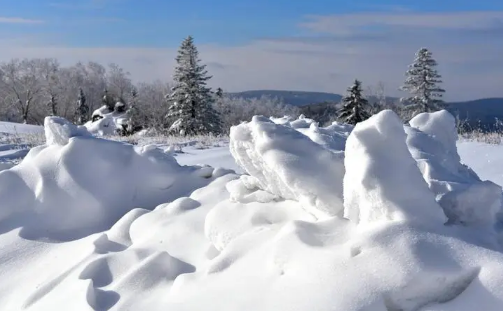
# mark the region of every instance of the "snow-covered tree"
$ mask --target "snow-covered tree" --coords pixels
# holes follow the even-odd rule
[[[222,98],[223,96],[223,92],[222,88],[218,87],[215,93],[215,94],[217,97],[218,98]]]
[[[2,71],[2,79],[0,86],[2,92],[2,96],[7,103],[16,109],[23,123],[27,123],[31,120],[33,111],[42,99],[43,89],[42,75],[39,64],[41,60],[37,59],[30,60],[26,59],[21,60],[14,59],[9,62],[0,64],[0,71]]]
[[[355,80],[354,84],[348,89],[348,93],[342,100],[343,107],[338,111],[338,119],[345,123],[354,125],[367,119],[370,117],[370,113],[368,111],[369,105],[367,100],[363,97],[362,92],[362,86],[360,80]]]
[[[441,99],[445,90],[439,87],[438,84],[442,83],[441,77],[435,68],[437,66],[437,62],[433,59],[432,54],[427,48],[421,48],[415,55],[415,59],[406,72],[406,79],[404,84],[400,89],[404,91],[408,91],[412,96],[400,99],[404,102],[411,104],[408,108],[414,110],[416,113],[436,111],[441,109],[444,103]]]
[[[131,92],[131,97],[129,105],[129,109],[127,111],[127,118],[128,116],[127,126],[126,130],[127,134],[132,134],[137,131],[142,129],[144,125],[143,123],[142,116],[138,102],[138,93],[134,86]]]
[[[89,113],[89,108],[86,104],[86,97],[81,87],[79,90],[78,100],[77,104],[78,104],[76,112],[76,118],[77,124],[81,125],[87,122]]]
[[[173,78],[174,82],[173,92],[165,97],[170,104],[167,119],[171,125],[169,129],[172,132],[184,135],[211,134],[217,134],[221,132],[221,122],[219,114],[213,107],[214,98],[210,88],[206,87],[206,81],[211,78],[205,69],[206,65],[201,65],[196,46],[194,44],[193,39],[190,35],[182,43],[178,52],[176,59],[177,64]]]
[[[107,88],[106,90],[105,88],[104,93],[102,100],[104,106],[108,106],[107,107],[110,113],[114,111],[116,102],[113,97],[109,93]]]

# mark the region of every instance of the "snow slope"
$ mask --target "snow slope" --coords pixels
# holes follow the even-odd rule
[[[152,146],[138,147],[91,137],[86,131],[57,118],[46,119],[46,135],[50,144],[33,149],[20,165],[0,173],[0,310],[237,310],[446,311],[501,310],[503,306],[503,253],[495,210],[501,210],[501,187],[483,181],[456,158],[456,136],[437,136],[437,128],[450,129],[452,125],[445,113],[424,115],[405,127],[392,111],[385,111],[350,129],[341,125],[317,129],[313,122],[284,122],[258,117],[231,130],[230,152],[248,174],[240,175],[221,169],[202,166],[181,166],[172,155]],[[209,160],[216,161],[226,153],[223,149],[209,152]],[[191,155],[204,162],[202,154]]]

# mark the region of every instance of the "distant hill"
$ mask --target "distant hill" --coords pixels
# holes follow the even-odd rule
[[[485,99],[479,99],[470,101],[449,103],[447,110],[462,120],[466,120],[472,128],[476,128],[481,127],[485,130],[495,130],[496,124],[496,118],[503,122],[503,98],[487,98]]]
[[[246,98],[259,98],[263,96],[274,97],[281,99],[286,104],[302,107],[302,112],[308,115],[318,116],[325,118],[334,113],[335,106],[332,103],[339,103],[342,98],[340,94],[321,92],[287,91],[283,90],[254,90],[234,93],[228,93],[231,95]],[[447,110],[462,120],[466,120],[472,128],[477,128],[480,126],[486,130],[495,130],[496,119],[503,121],[503,98],[487,98],[468,101],[448,103]],[[390,96],[387,101],[394,101],[399,100]],[[369,101],[373,101],[371,97]]]
[[[290,91],[276,90],[254,90],[252,91],[248,91],[232,93],[228,93],[230,95],[249,99],[252,98],[259,98],[263,96],[273,97],[277,98],[282,99],[285,104],[296,106],[303,106],[307,105],[320,103],[325,102],[338,102],[341,100],[342,96],[338,94],[319,92]]]

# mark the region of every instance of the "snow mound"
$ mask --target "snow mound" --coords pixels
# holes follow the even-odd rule
[[[434,195],[429,189],[407,147],[406,142],[406,135],[401,121],[396,114],[389,110],[373,116],[368,121],[357,124],[347,141],[345,163],[346,173],[344,177],[344,194],[345,216],[354,222],[363,224],[374,221],[385,220],[398,220],[419,222],[423,224],[434,223],[441,224],[445,222],[442,210],[436,203]]]
[[[443,145],[447,153],[458,161],[461,161],[457,152],[456,142],[458,137],[455,117],[445,110],[435,112],[419,114],[409,121],[410,126],[419,130],[431,136]]]
[[[459,223],[469,225],[481,224],[494,225],[495,221],[495,216],[501,208],[501,187],[489,181],[481,181],[475,172],[461,162],[456,146],[457,136],[454,117],[444,110],[437,112],[420,114],[410,121],[411,127],[405,127],[408,147],[430,189],[435,195],[436,199],[443,208],[451,223]]]
[[[44,128],[47,145],[66,145],[71,137],[90,137],[91,135],[84,126],[76,126],[72,123],[65,119],[60,117],[46,117],[44,121]]]
[[[93,112],[92,116],[94,120],[89,121],[84,125],[88,130],[91,134],[98,136],[104,136],[117,135],[119,131],[123,129],[123,125],[126,125],[129,119],[127,112],[122,112],[112,111],[111,113],[107,106],[103,106]]]
[[[231,128],[230,137],[230,150],[236,161],[244,170],[257,179],[258,183],[262,189],[285,199],[296,200],[317,217],[321,218],[337,215],[342,216],[343,209],[342,194],[342,180],[344,175],[343,152],[337,153],[328,151],[304,135],[289,126],[279,125],[264,117],[254,116],[251,122],[241,124]]]
[[[26,236],[46,235],[55,240],[66,240],[107,229],[131,209],[138,207],[152,209],[159,204],[170,201],[209,183],[213,178],[213,170],[206,167],[196,167],[180,166],[172,156],[153,146],[135,147],[131,145],[94,138],[84,129],[58,117],[48,117],[45,121],[45,131],[48,144],[33,148],[19,165],[0,172],[0,222],[19,217],[19,226],[23,228],[22,234]]]

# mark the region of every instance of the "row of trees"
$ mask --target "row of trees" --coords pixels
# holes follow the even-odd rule
[[[149,128],[176,134],[189,135],[226,132],[231,126],[250,119],[255,114],[280,116],[298,114],[299,110],[274,98],[246,99],[226,96],[220,88],[213,92],[207,85],[207,81],[211,78],[201,61],[192,37],[188,36],[182,43],[176,59],[176,65],[172,83],[156,82],[133,84],[129,73],[116,64],[111,64],[107,67],[93,62],[66,67],[61,66],[56,59],[16,59],[0,64],[0,118],[4,120],[37,124],[41,124],[45,116],[50,115],[62,116],[79,124],[83,124],[91,119],[93,111],[103,106],[107,107],[109,112],[116,111],[123,112],[127,111],[134,129]],[[424,48],[416,52],[416,59],[407,72],[407,78],[402,89],[410,92],[413,96],[403,99],[404,106],[415,113],[440,109],[442,103],[441,95],[445,91],[436,85],[441,82],[439,73],[434,69],[437,64],[428,50]],[[360,122],[379,110],[387,108],[384,93],[376,103],[369,104],[368,100],[363,96],[361,82],[357,80],[349,89],[336,116],[340,121],[353,124]]]
[[[91,120],[93,111],[104,106],[111,112],[117,109],[116,104],[120,104],[119,109],[130,112],[135,128],[147,128],[162,132],[180,133],[186,135],[211,132],[215,134],[228,131],[231,126],[250,119],[255,114],[272,115],[298,114],[297,108],[285,104],[279,99],[266,97],[251,99],[238,98],[224,94],[223,89],[218,89],[214,92],[204,85],[209,78],[204,66],[199,64],[198,53],[190,36],[182,43],[177,60],[173,82],[167,83],[158,80],[150,83],[133,83],[129,73],[115,63],[105,67],[95,62],[81,63],[65,67],[54,59],[16,59],[0,64],[0,120],[36,124],[42,124],[46,115],[58,115],[81,125]]]
[[[433,59],[432,54],[427,48],[421,48],[415,55],[415,59],[406,72],[406,79],[403,86],[399,89],[409,92],[411,96],[401,98],[402,106],[391,106],[386,102],[384,93],[377,94],[378,101],[371,105],[367,99],[362,94],[362,85],[359,80],[355,80],[354,84],[348,89],[348,94],[342,99],[342,106],[338,113],[337,118],[344,123],[356,124],[367,119],[374,113],[380,110],[391,108],[398,111],[400,115],[404,116],[405,121],[419,113],[436,111],[444,108],[444,103],[442,99],[445,90],[438,85],[442,83],[441,76],[435,68],[438,63]]]

